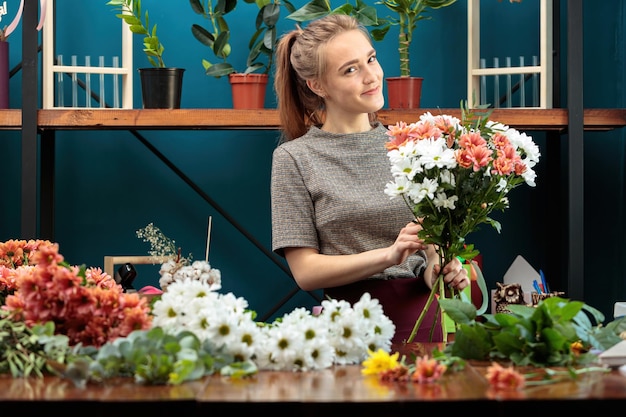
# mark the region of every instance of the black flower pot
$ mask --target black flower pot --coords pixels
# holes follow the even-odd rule
[[[140,68],[138,70],[140,75],[142,91],[143,109],[178,109],[180,107],[184,69],[178,68]]]

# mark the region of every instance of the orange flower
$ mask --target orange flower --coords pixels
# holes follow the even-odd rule
[[[577,356],[588,351],[584,346],[581,341],[577,341],[575,342],[574,342],[570,345],[572,353],[576,356]]]
[[[505,368],[494,362],[487,370],[486,378],[493,389],[500,390],[520,390],[524,388],[525,384],[525,379],[523,375],[518,372],[512,367]]]
[[[421,383],[428,383],[437,382],[447,369],[446,365],[439,362],[437,360],[426,355],[426,356],[417,358],[415,364],[415,369],[411,376],[411,381]]]
[[[31,256],[32,265],[23,265],[13,269],[11,274],[6,274],[6,266],[0,266],[1,288],[12,290],[4,301],[3,309],[9,311],[12,318],[24,321],[28,326],[49,321],[55,322],[55,333],[67,335],[71,346],[79,344],[98,347],[121,336],[126,336],[134,330],[151,328],[150,308],[145,299],[141,298],[136,294],[125,294],[122,287],[116,283],[114,279],[99,268],[84,268],[67,265],[58,251],[58,244],[40,244],[31,249],[22,243],[14,244],[4,245],[5,253],[15,253],[15,247],[25,246],[24,253]],[[19,259],[26,259],[25,254]]]

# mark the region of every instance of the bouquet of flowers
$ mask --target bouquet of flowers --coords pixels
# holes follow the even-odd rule
[[[383,191],[392,198],[403,198],[422,228],[419,235],[425,242],[437,246],[441,266],[458,256],[470,261],[479,253],[466,243],[465,237],[483,223],[489,224],[499,232],[502,225],[489,216],[493,210],[503,211],[509,207],[508,192],[522,184],[535,185],[536,174],[533,169],[539,160],[540,153],[538,147],[529,136],[505,125],[489,120],[490,111],[478,110],[474,113],[461,104],[462,120],[448,115],[435,116],[428,112],[422,115],[417,122],[409,124],[401,122],[389,127],[387,147],[393,178]],[[443,281],[440,276],[433,286],[432,301],[435,294],[444,295]],[[423,318],[423,313],[418,319],[414,331],[407,341],[411,342]]]
[[[122,287],[116,283],[114,279],[99,268],[70,265],[59,252],[59,245],[46,240],[14,240],[0,242],[0,309],[15,321],[22,321],[30,327],[48,322],[54,323],[54,333],[68,336],[70,345],[100,346],[111,340],[128,335],[134,330],[150,328],[151,322],[148,303],[137,295],[124,293]]]

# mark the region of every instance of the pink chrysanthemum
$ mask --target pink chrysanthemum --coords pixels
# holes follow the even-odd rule
[[[434,359],[427,356],[417,358],[415,364],[415,369],[411,375],[411,381],[419,383],[432,383],[438,381],[447,370],[447,366]]]
[[[151,326],[150,308],[145,299],[141,298],[136,294],[123,293],[123,288],[99,268],[90,268],[82,269],[76,266],[67,266],[58,250],[58,244],[40,246],[32,252],[32,262],[36,266],[20,266],[13,270],[10,279],[14,286],[14,292],[6,297],[5,304],[2,308],[10,312],[12,319],[24,321],[29,326],[50,321],[55,324],[55,333],[68,335],[71,345],[81,344],[98,347],[119,337],[126,336],[134,330],[147,329]]]
[[[525,377],[512,367],[503,368],[500,364],[494,362],[487,370],[486,377],[491,387],[498,390],[520,390],[524,388],[525,384]]]

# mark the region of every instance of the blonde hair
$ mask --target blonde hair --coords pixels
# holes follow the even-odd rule
[[[285,34],[279,41],[276,51],[276,67],[274,85],[277,98],[279,116],[282,132],[282,141],[288,141],[304,135],[311,126],[323,124],[325,118],[324,99],[313,92],[307,85],[306,80],[323,78],[326,66],[324,50],[328,43],[338,35],[349,31],[360,30],[371,43],[369,32],[352,16],[340,14],[332,14],[310,22],[304,29],[299,27]],[[370,115],[370,121],[376,120],[376,113]]]

